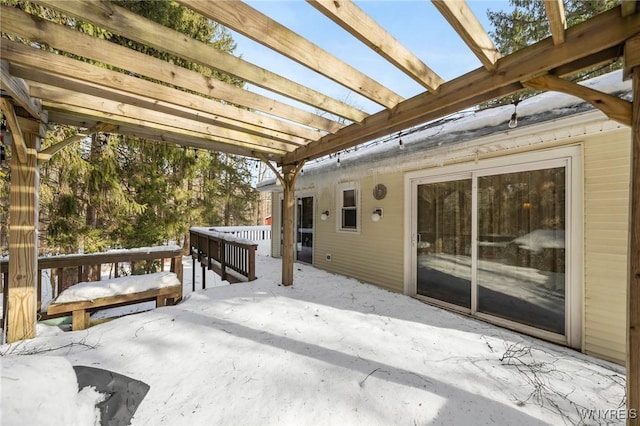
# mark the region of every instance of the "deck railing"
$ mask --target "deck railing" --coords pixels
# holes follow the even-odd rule
[[[265,226],[224,226],[207,228],[208,230],[230,234],[243,239],[254,241],[262,241],[271,239],[271,225]]]
[[[51,283],[51,291],[46,293],[54,298],[69,286],[79,282],[88,281],[99,281],[102,277],[102,265],[111,265],[110,277],[116,278],[123,273],[130,274],[140,274],[163,271],[165,267],[165,260],[170,259],[169,270],[176,274],[181,283],[183,282],[182,249],[178,246],[161,246],[157,247],[116,250],[102,253],[80,254],[38,257],[38,266],[37,310],[41,318],[47,318],[46,312],[42,312],[43,292],[43,281]],[[8,258],[0,260],[0,276],[2,280],[3,304],[2,317],[6,312],[6,305],[8,301],[7,292],[9,277],[9,265]]]
[[[204,273],[207,269],[212,270],[219,274],[223,280],[231,282],[238,282],[243,280],[252,281],[256,279],[255,268],[255,256],[257,244],[248,239],[241,238],[230,232],[221,232],[217,230],[222,228],[191,228],[190,235],[191,254],[194,262],[193,275],[193,291],[195,291],[195,262],[198,261],[201,265],[203,273],[202,280],[202,289],[206,286]],[[243,229],[238,226],[238,230]]]

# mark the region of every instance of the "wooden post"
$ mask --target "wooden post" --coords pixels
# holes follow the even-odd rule
[[[201,264],[202,278],[202,289],[205,290],[206,288],[206,271],[207,271],[204,264]]]
[[[288,286],[293,284],[293,272],[295,237],[295,231],[294,227],[295,215],[295,184],[297,176],[302,167],[302,163],[295,165],[283,165],[281,182],[284,188],[283,199],[283,233],[282,274],[282,285]]]
[[[303,160],[296,164],[286,164],[282,166],[282,173],[279,173],[267,158],[261,155],[258,155],[262,160],[274,173],[282,185],[284,190],[283,197],[283,206],[282,217],[283,227],[282,250],[282,285],[288,286],[293,284],[294,245],[295,241],[294,235],[295,231],[294,227],[295,211],[295,185],[296,179],[306,160]]]
[[[182,255],[181,255],[171,259],[170,271],[175,273],[181,284],[183,284],[183,272]]]
[[[628,313],[627,370],[627,395],[626,402],[629,415],[627,424],[636,426],[640,425],[640,65],[634,69],[633,78],[633,101],[632,136],[632,161],[630,195],[629,271],[627,295],[628,299]]]
[[[248,254],[248,281],[252,281],[256,279],[255,268],[255,259],[256,255],[257,245],[253,245],[249,247]]]
[[[227,256],[226,249],[226,241],[222,240],[218,242],[219,250],[219,255],[220,259],[221,277],[222,280],[227,280],[226,265],[226,260]]]
[[[36,301],[37,284],[38,280],[37,247],[38,240],[37,236],[39,204],[38,200],[39,184],[39,172],[37,162],[37,153],[40,147],[40,124],[34,121],[30,121],[34,128],[25,129],[25,142],[27,146],[25,163],[20,161],[14,152],[11,159],[11,172],[9,237],[9,278],[8,293],[3,296],[8,297],[7,312],[4,313],[6,324],[5,330],[8,343],[35,337],[37,320]]]
[[[627,425],[640,426],[640,35],[626,41],[624,55],[624,78],[632,77],[633,98],[631,129],[631,156],[629,230],[629,247],[627,301],[627,336],[626,391]]]

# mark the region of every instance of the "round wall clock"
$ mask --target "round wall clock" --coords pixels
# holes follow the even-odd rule
[[[385,185],[381,184],[377,184],[374,188],[373,191],[373,195],[376,200],[379,200],[384,199],[387,193],[387,189]]]

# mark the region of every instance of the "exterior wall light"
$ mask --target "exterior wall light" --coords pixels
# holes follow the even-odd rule
[[[326,221],[330,214],[331,213],[327,210],[326,210],[322,212],[320,217],[322,221]]]
[[[383,209],[381,208],[376,208],[373,212],[371,216],[371,220],[374,222],[377,222],[382,218],[383,214]]]

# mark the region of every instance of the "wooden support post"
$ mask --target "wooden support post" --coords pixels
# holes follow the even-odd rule
[[[285,165],[282,169],[284,183],[283,204],[283,237],[282,270],[282,285],[288,286],[293,284],[294,240],[295,196],[295,178],[293,165]]]
[[[85,310],[74,310],[72,313],[72,330],[76,331],[77,330],[82,330],[88,328],[90,324],[90,313]]]
[[[293,265],[295,257],[295,231],[294,227],[295,217],[295,182],[304,162],[295,165],[291,164],[287,165],[283,165],[281,182],[284,188],[283,199],[283,242],[282,265],[282,285],[287,286],[293,284]]]
[[[293,284],[293,273],[295,234],[294,224],[295,216],[295,185],[296,179],[306,160],[303,160],[296,164],[286,164],[282,166],[282,174],[277,170],[265,156],[261,154],[257,154],[262,160],[274,173],[282,185],[284,190],[283,197],[283,208],[282,215],[283,228],[282,251],[282,285],[288,286]]]
[[[628,273],[627,300],[627,336],[626,393],[627,425],[640,426],[640,52],[640,35],[626,41],[624,55],[624,70],[623,74],[625,78],[632,77],[633,101],[631,127],[631,160],[630,189]]]
[[[38,277],[37,238],[39,204],[38,200],[39,184],[39,172],[37,164],[37,153],[40,147],[40,134],[44,134],[39,123],[34,122],[34,129],[25,129],[26,156],[25,161],[20,161],[14,152],[11,159],[11,172],[9,237],[9,277],[8,294],[3,295],[8,298],[7,311],[5,311],[5,323],[6,341],[10,343],[35,337],[37,320],[36,297]]]
[[[632,78],[633,84],[632,152],[632,161],[630,193],[630,216],[629,271],[627,295],[628,299],[628,308],[627,375],[627,391],[626,404],[629,415],[627,425],[640,426],[640,65],[634,69]]]

